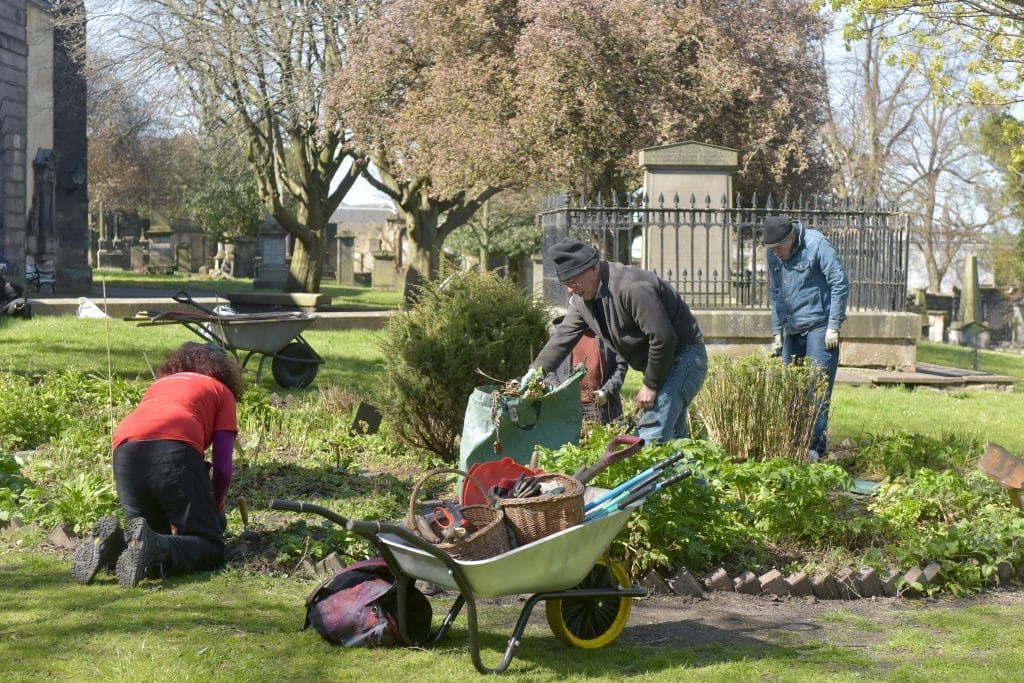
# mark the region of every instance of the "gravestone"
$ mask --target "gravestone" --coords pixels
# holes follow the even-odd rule
[[[253,283],[254,288],[261,289],[274,289],[283,290],[289,272],[286,259],[286,231],[272,218],[268,216],[260,226],[258,234],[257,245],[259,264]]]
[[[739,168],[738,151],[729,148],[689,141],[644,149],[640,152],[639,163],[644,172],[644,191],[651,209],[662,205],[667,208],[691,206],[691,197],[699,208],[704,208],[709,197],[713,207],[720,209],[723,201],[730,207],[733,194],[732,175]],[[698,307],[716,297],[721,297],[722,282],[710,283],[709,273],[689,272],[689,263],[704,263],[707,271],[717,271],[720,280],[729,275],[734,266],[722,231],[692,231],[659,230],[653,225],[645,229],[641,266],[652,270],[680,291],[688,291],[688,303]],[[684,287],[682,283],[690,280],[694,281]],[[728,295],[741,296],[737,291]]]
[[[257,253],[257,240],[252,238],[236,238],[233,243],[226,246],[226,250],[230,264],[230,271],[233,276],[241,278],[252,278],[255,273],[254,263]]]
[[[393,288],[396,281],[394,263],[394,256],[384,253],[379,253],[374,255],[374,265],[372,281],[374,287],[383,288]]]
[[[336,283],[343,285],[349,285],[354,284],[354,251],[355,235],[349,232],[337,233],[336,240],[337,244],[336,253],[336,264],[335,268],[336,276]]]
[[[175,269],[175,254],[171,242],[173,235],[170,229],[166,227],[162,229],[151,229],[147,234],[149,241],[149,261],[147,268],[149,272],[159,274],[173,273]]]

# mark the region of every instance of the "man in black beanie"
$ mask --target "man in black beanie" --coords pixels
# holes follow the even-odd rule
[[[525,384],[539,367],[546,373],[558,367],[587,329],[612,348],[634,369],[643,372],[643,384],[635,399],[635,408],[641,412],[639,435],[649,443],[688,437],[687,410],[707,376],[707,355],[698,323],[687,305],[671,286],[649,271],[618,263],[601,261],[597,251],[589,245],[571,238],[564,238],[549,249],[558,279],[567,289],[570,295],[566,314],[523,378]]]
[[[804,227],[799,221],[782,216],[765,217],[763,242],[768,251],[769,286],[773,352],[780,355],[784,363],[807,358],[827,376],[827,390],[819,409],[808,459],[813,462],[825,454],[827,447],[826,435],[830,398],[839,362],[839,329],[844,320],[849,288],[846,273],[836,250],[821,232]]]

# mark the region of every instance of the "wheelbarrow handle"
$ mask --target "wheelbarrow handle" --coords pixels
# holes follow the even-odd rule
[[[591,466],[581,468],[572,476],[581,483],[586,484],[602,471],[611,465],[621,461],[635,454],[644,446],[645,442],[643,438],[632,435],[618,435],[610,442],[601,458]]]
[[[216,313],[211,309],[195,301],[188,293],[183,290],[179,290],[170,297],[176,302],[189,305],[205,313],[212,315],[216,315]]]

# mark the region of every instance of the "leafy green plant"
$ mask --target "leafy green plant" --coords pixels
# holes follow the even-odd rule
[[[10,374],[0,374],[0,396],[5,397],[0,403],[0,449],[9,450],[22,450],[33,449],[59,431],[62,425],[60,417],[60,406],[56,397],[41,391],[41,382]]]
[[[532,299],[513,283],[489,273],[468,272],[453,275],[441,282],[425,285],[414,307],[392,317],[381,344],[385,356],[378,399],[380,408],[402,442],[432,452],[447,463],[456,459],[456,445],[461,434],[467,399],[482,378],[478,371],[488,376],[503,379],[521,375],[547,338],[547,314],[542,304]]]
[[[849,531],[846,521],[852,507],[848,498],[834,495],[834,491],[845,491],[853,481],[841,467],[833,465],[805,466],[789,460],[774,459],[766,461],[728,468],[721,475],[730,492],[744,505],[750,516],[754,528],[765,534],[768,541],[808,542],[815,545],[847,535]]]
[[[710,440],[718,444],[737,461],[783,458],[804,462],[811,441],[819,403],[827,390],[827,379],[808,364],[783,365],[779,359],[755,355],[734,359],[723,354],[710,359],[708,376],[695,404],[695,413],[706,429]]]
[[[899,431],[888,435],[873,435],[868,443],[862,447],[856,461],[857,470],[864,477],[877,480],[887,477],[905,477],[922,468],[940,470],[951,468],[958,472],[964,472],[976,462],[984,446],[978,438],[960,432],[946,432],[937,437],[906,431]]]

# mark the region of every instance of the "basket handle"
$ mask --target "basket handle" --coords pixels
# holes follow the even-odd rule
[[[501,508],[501,501],[483,486],[481,482],[474,476],[461,470],[453,468],[437,468],[428,471],[423,476],[414,486],[410,497],[409,512],[407,520],[407,525],[411,528],[415,528],[415,513],[416,499],[423,484],[432,477],[438,474],[457,474],[466,478],[473,482],[481,491],[490,506],[496,509]]]

